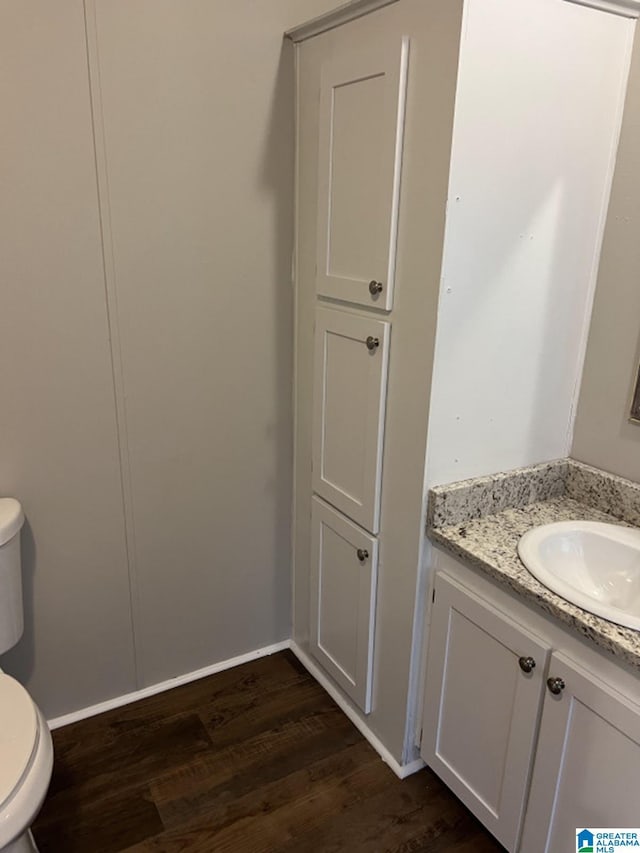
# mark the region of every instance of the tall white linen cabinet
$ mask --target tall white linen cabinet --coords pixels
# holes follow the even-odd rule
[[[417,588],[424,545],[424,473],[436,319],[440,281],[463,0],[403,0],[391,3],[357,1],[338,13],[290,33],[296,45],[297,117],[295,376],[294,609],[293,636],[297,652],[323,675],[399,766],[410,764],[417,756],[411,701],[420,674],[413,612],[423,597]]]

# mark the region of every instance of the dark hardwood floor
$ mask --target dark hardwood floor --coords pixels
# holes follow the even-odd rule
[[[348,851],[352,853],[441,853],[497,853],[503,849],[428,769],[400,782],[332,701],[289,652],[284,652],[173,690],[53,732],[56,756],[52,786],[33,832],[42,853],[147,853],[151,851],[201,853],[304,853]]]

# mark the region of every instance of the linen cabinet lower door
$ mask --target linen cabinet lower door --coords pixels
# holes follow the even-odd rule
[[[624,696],[603,682],[595,673],[589,672],[561,653],[553,653],[550,664],[548,690],[546,695],[521,849],[522,853],[560,853],[576,850],[576,830],[599,828],[640,827],[640,705],[633,700],[640,700],[640,693],[632,699]],[[608,849],[608,844],[596,838],[592,847]]]
[[[436,578],[434,606],[430,634],[421,755],[426,762],[509,851],[516,850],[521,828],[543,692],[543,679],[549,648],[534,635],[452,580],[440,574]]]
[[[315,496],[312,503],[311,624],[310,649],[315,658],[355,703],[367,714],[371,709],[373,648],[378,550],[377,540]]]

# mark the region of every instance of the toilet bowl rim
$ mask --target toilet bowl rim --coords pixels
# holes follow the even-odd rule
[[[42,713],[36,705],[36,713],[38,721],[38,737],[29,763],[10,796],[0,807],[0,852],[29,828],[41,808],[50,783],[53,765],[53,745],[50,731]]]

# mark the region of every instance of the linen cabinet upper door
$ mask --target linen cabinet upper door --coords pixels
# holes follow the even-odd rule
[[[320,308],[316,312],[313,406],[313,488],[315,492],[370,532],[378,532],[387,371],[390,330],[389,323],[340,311]]]
[[[317,272],[316,286],[318,295],[389,311],[392,307],[394,282],[409,41],[405,38],[382,49],[374,49],[331,60],[323,66],[321,80],[319,131]]]

